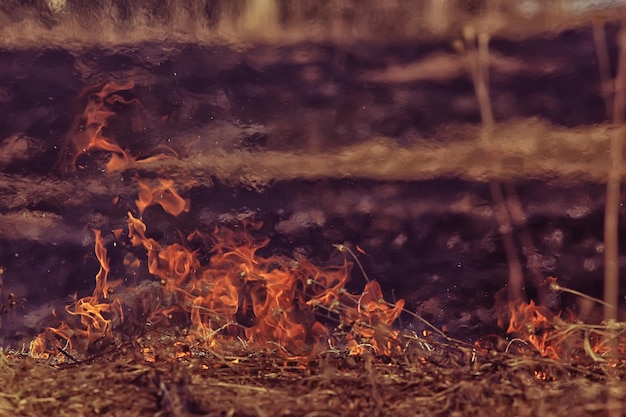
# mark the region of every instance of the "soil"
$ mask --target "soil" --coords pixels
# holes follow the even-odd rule
[[[0,6],[0,152],[0,373],[0,415],[42,416],[160,416],[493,415],[617,416],[626,408],[622,304],[619,324],[600,324],[600,307],[573,293],[548,287],[553,275],[561,287],[601,299],[604,255],[603,224],[609,141],[618,128],[609,122],[611,94],[601,80],[592,23],[605,22],[610,74],[616,73],[620,8],[586,15],[568,8],[523,13],[510,5],[495,13],[488,2],[461,2],[466,9],[448,19],[422,22],[400,2],[384,3],[378,15],[350,2],[310,2],[311,9],[294,10],[276,1],[280,24],[258,27],[244,2],[208,2],[194,12],[172,0],[149,12],[121,0],[92,10],[79,1],[56,1]],[[127,230],[128,212],[142,219],[154,239],[164,246],[180,243],[190,234],[256,222],[255,238],[270,238],[260,256],[308,260],[321,267],[354,263],[346,292],[359,295],[369,280],[379,282],[386,301],[406,300],[406,311],[383,336],[399,331],[395,353],[386,355],[365,343],[357,353],[342,337],[351,330],[320,316],[331,335],[315,354],[296,356],[280,345],[253,346],[242,340],[210,348],[190,340],[186,320],[150,330],[140,314],[82,349],[51,345],[45,354],[33,355],[28,344],[46,328],[58,326],[63,307],[92,294],[99,267],[94,230],[101,230],[113,279],[122,279],[114,294],[130,306],[162,282],[144,268],[130,267],[129,254],[145,262],[146,254],[132,248]],[[509,306],[499,301],[508,284],[509,264],[491,191],[494,182],[503,188],[506,203],[521,210],[511,229],[524,274],[524,301],[537,303],[547,323],[510,332],[498,320]],[[470,27],[490,34],[489,87],[496,124],[485,139],[478,102],[462,48],[472,48],[462,35]],[[171,179],[186,206],[173,216],[164,202],[140,209],[141,181],[152,184]],[[89,117],[104,117],[108,149],[91,148],[85,139]],[[560,350],[558,358],[531,342],[544,337]],[[611,352],[595,350],[601,337],[620,342]],[[132,163],[113,165],[122,154],[133,155]],[[626,267],[626,252],[622,241],[619,264]],[[208,263],[210,249],[197,249]],[[572,311],[579,321],[560,319]],[[621,285],[620,303],[624,304],[626,286]],[[108,116],[89,110],[106,108]]]

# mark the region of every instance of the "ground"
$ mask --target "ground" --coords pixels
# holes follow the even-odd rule
[[[181,337],[167,331],[147,335],[120,345],[110,346],[95,356],[82,358],[78,364],[63,356],[63,365],[35,359],[16,352],[4,352],[0,358],[0,414],[24,416],[251,416],[411,416],[420,415],[429,416],[505,414],[511,416],[618,416],[626,405],[623,363],[616,368],[602,364],[549,360],[536,355],[521,354],[510,347],[508,352],[461,343],[429,341],[411,336],[402,354],[394,357],[382,357],[369,353],[353,356],[342,350],[330,349],[314,357],[289,359],[277,353],[254,351],[227,354],[189,347]]]

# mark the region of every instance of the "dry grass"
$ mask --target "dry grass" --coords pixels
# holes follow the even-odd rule
[[[511,416],[550,415],[557,416],[610,415],[605,401],[611,390],[623,393],[623,385],[612,384],[614,376],[624,376],[624,366],[610,367],[603,363],[568,363],[520,353],[526,346],[522,343],[510,343],[506,351],[427,339],[414,335],[407,335],[403,354],[392,358],[376,357],[367,352],[359,356],[349,356],[344,351],[333,349],[309,359],[287,360],[279,354],[239,351],[227,353],[191,348],[171,329],[122,343],[79,363],[51,365],[13,352],[0,353],[0,410],[21,416],[116,416],[254,415],[259,416],[391,415],[408,416],[505,414]],[[618,405],[622,405],[626,400],[622,395]],[[154,356],[140,352],[157,352]]]

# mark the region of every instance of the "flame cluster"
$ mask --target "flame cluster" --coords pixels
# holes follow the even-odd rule
[[[528,303],[520,301],[509,303],[510,313],[509,323],[506,331],[519,337],[531,346],[542,356],[554,359],[559,359],[559,354],[556,347],[552,343],[551,337],[553,334],[555,316],[545,307],[536,305],[531,299]],[[503,326],[502,320],[499,325]]]
[[[543,357],[561,361],[607,363],[614,366],[625,361],[626,355],[626,330],[621,323],[605,323],[593,325],[580,322],[571,310],[565,314],[554,314],[547,307],[538,305],[532,300],[528,302],[517,300],[508,303],[508,324],[506,328],[506,333],[514,336],[509,345],[516,342],[516,350],[528,355],[537,354]],[[550,276],[545,282],[552,287],[563,288],[555,285],[557,280]],[[499,319],[499,325],[504,328],[506,320],[502,315]]]
[[[145,267],[152,277],[160,286],[160,296],[150,299],[148,311],[133,312],[115,293],[122,280],[108,281],[110,269],[100,231],[96,230],[96,254],[101,266],[96,278],[95,290],[91,296],[78,299],[66,308],[67,314],[80,320],[64,321],[59,327],[50,327],[33,342],[31,353],[42,356],[51,345],[62,346],[68,343],[71,349],[84,351],[97,341],[114,337],[113,330],[124,322],[124,312],[140,314],[151,326],[167,326],[178,317],[189,323],[188,340],[190,345],[224,350],[236,342],[245,344],[247,348],[274,349],[288,356],[307,356],[317,353],[329,343],[338,343],[322,317],[337,321],[343,330],[343,341],[352,354],[358,354],[368,347],[381,354],[390,355],[399,352],[398,331],[391,328],[405,304],[402,299],[394,305],[385,302],[379,283],[370,281],[361,294],[351,294],[344,288],[349,279],[351,264],[347,262],[335,267],[317,267],[305,259],[261,256],[257,253],[269,243],[268,239],[254,240],[248,230],[253,224],[239,231],[218,227],[213,233],[205,234],[196,231],[187,236],[186,242],[163,245],[148,236],[146,224],[128,212],[128,235],[130,246],[144,248],[146,255],[144,261],[135,263],[135,267]],[[198,250],[192,250],[187,246],[193,241],[212,247],[207,262],[201,263]]]
[[[100,230],[94,230],[95,238],[95,254],[101,267],[95,277],[95,289],[91,296],[76,299],[74,303],[68,305],[64,308],[69,320],[63,320],[60,326],[48,328],[31,343],[31,352],[36,355],[45,353],[47,342],[57,346],[59,341],[53,342],[55,336],[63,340],[73,348],[84,351],[90,346],[100,340],[111,338],[113,327],[124,319],[122,305],[119,299],[113,296],[116,287],[120,285],[122,280],[109,281],[110,266],[106,248],[104,246]],[[59,316],[57,312],[53,309],[53,316]]]
[[[236,343],[263,349],[270,348],[291,356],[309,356],[330,345],[343,342],[353,355],[370,348],[385,356],[399,352],[398,332],[391,327],[402,311],[405,302],[387,303],[377,282],[368,282],[361,295],[346,291],[352,265],[346,261],[340,266],[319,268],[307,260],[274,256],[264,257],[258,253],[270,240],[252,238],[255,224],[243,224],[240,230],[217,228],[211,233],[192,232],[180,242],[165,245],[148,236],[146,224],[140,219],[148,207],[157,206],[175,217],[189,211],[191,203],[177,192],[175,182],[167,177],[150,181],[136,178],[138,184],[137,217],[127,212],[128,241],[124,241],[122,229],[111,231],[121,247],[128,248],[123,264],[135,270],[144,268],[159,287],[158,296],[134,290],[135,303],[117,294],[124,277],[109,281],[111,270],[101,231],[95,230],[95,254],[100,264],[93,294],[76,300],[66,307],[63,314],[55,314],[61,321],[60,326],[48,328],[31,343],[32,355],[45,355],[52,347],[67,353],[67,349],[84,352],[100,341],[114,339],[116,329],[121,328],[127,319],[153,326],[166,326],[175,321],[189,323],[188,340],[190,344],[215,349],[226,349]],[[79,97],[87,100],[85,110],[76,120],[69,133],[66,148],[59,165],[66,172],[75,170],[79,156],[91,150],[111,151],[106,172],[133,167],[139,162],[116,142],[107,128],[110,121],[118,115],[116,108],[140,105],[136,99],[125,99],[122,93],[135,87],[132,81],[124,84],[110,82],[85,89]],[[340,329],[341,341],[329,329],[330,322]],[[146,252],[140,260],[131,251],[139,248]],[[159,154],[151,158],[163,158],[168,156]],[[124,288],[125,292],[133,292],[133,288]]]

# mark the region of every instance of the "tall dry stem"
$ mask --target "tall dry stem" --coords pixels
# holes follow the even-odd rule
[[[623,167],[623,152],[624,120],[626,69],[626,31],[623,26],[618,34],[619,54],[619,59],[614,91],[613,112],[613,121],[615,128],[610,138],[609,167],[607,182],[604,229],[605,263],[604,286],[604,299],[607,304],[604,307],[604,317],[605,321],[617,320],[617,310],[619,287],[619,254],[618,233],[621,182]]]
[[[594,20],[592,24],[593,34],[598,65],[598,69],[601,86],[601,91],[605,104],[605,109],[608,120],[611,120],[613,116],[613,88],[610,71],[610,62],[605,33],[604,23],[600,21]]]
[[[610,324],[618,320],[617,310],[619,286],[619,212],[623,158],[624,112],[625,101],[624,90],[626,63],[626,33],[622,24],[618,35],[619,59],[615,81],[611,84],[610,73],[610,62],[603,22],[594,21],[592,25],[597,57],[601,90],[605,103],[607,118],[612,119],[615,127],[610,140],[609,161],[605,207],[604,234],[605,257],[604,292],[604,320],[608,325],[610,349],[611,355],[617,356],[618,340],[615,334],[615,328]],[[617,417],[622,415],[622,407],[621,398],[623,394],[623,389],[619,381],[611,379],[607,387],[607,395],[606,405],[609,417]]]
[[[481,115],[482,128],[482,140],[488,142],[492,140],[491,136],[495,122],[489,94],[489,44],[490,38],[487,33],[477,33],[473,27],[469,26],[464,29],[464,51],[467,61],[467,65],[471,75]],[[491,180],[490,185],[491,196],[495,206],[495,215],[498,223],[509,268],[508,289],[509,300],[516,300],[521,299],[523,286],[523,273],[521,263],[517,251],[513,235],[513,228],[510,214],[507,209],[502,184],[499,180]]]

